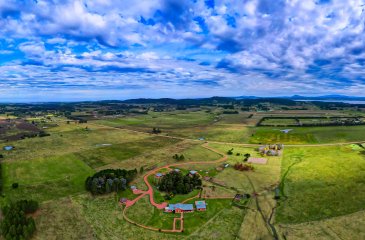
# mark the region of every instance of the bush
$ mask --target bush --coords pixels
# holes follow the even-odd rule
[[[233,153],[233,148],[227,151],[227,153],[228,155],[232,155]]]
[[[185,158],[183,154],[180,155],[176,154],[173,156],[173,160],[174,159],[178,161],[183,161]]]
[[[13,190],[14,189],[18,188],[19,184],[17,183],[13,183],[12,186]]]
[[[254,169],[254,167],[250,164],[245,164],[237,163],[234,165],[234,169],[236,170],[243,171],[253,171]]]

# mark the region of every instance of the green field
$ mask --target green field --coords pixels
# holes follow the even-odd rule
[[[7,161],[3,163],[4,187],[4,193],[7,200],[13,200],[21,198],[25,196],[29,198],[41,201],[60,198],[66,196],[84,192],[84,184],[85,180],[88,176],[93,174],[94,170],[72,155],[68,154],[59,156],[28,160]],[[19,183],[19,188],[15,189],[11,187],[12,183]]]
[[[256,113],[222,114],[222,108],[207,107],[197,111],[179,110],[156,112],[151,111],[147,114],[134,114],[103,117],[80,124],[75,121],[68,123],[66,118],[53,115],[48,119],[44,117],[28,118],[37,121],[42,118],[50,126],[46,131],[52,135],[42,138],[38,137],[11,142],[2,142],[0,146],[13,145],[16,149],[9,151],[1,150],[4,188],[0,204],[24,198],[40,201],[40,210],[34,214],[38,230],[33,239],[137,239],[246,239],[273,239],[273,232],[270,223],[281,239],[363,239],[365,233],[361,227],[365,220],[365,144],[355,144],[334,145],[338,143],[364,141],[365,126],[339,127],[284,127],[281,119],[270,119],[264,122],[278,127],[255,127],[255,122],[270,113]],[[85,179],[99,170],[109,168],[144,169],[143,173],[139,173],[132,184],[143,190],[148,189],[142,177],[151,170],[171,164],[185,164],[177,167],[184,173],[194,168],[203,177],[213,177],[203,181],[202,197],[230,197],[226,199],[204,199],[208,202],[207,212],[184,213],[184,232],[168,234],[144,229],[127,222],[122,215],[123,207],[117,203],[121,196],[132,200],[137,197],[129,188],[124,192],[92,197],[84,188]],[[146,196],[127,209],[127,216],[136,222],[158,228],[171,229],[173,220],[178,214],[166,213],[153,207]],[[267,164],[253,164],[254,171],[238,171],[233,168],[234,164],[243,162],[244,154],[248,153],[253,157],[263,157],[254,146],[235,145],[231,143],[251,143],[256,144],[279,143],[299,146],[285,146],[282,156],[273,157],[265,156]],[[154,187],[154,198],[156,202],[179,203],[200,193],[197,189],[186,195],[177,195],[167,202],[164,198],[165,194]],[[233,153],[223,162],[229,164],[228,168],[221,169],[223,163],[205,163],[221,159],[222,155],[204,148],[204,144],[224,154],[233,148]],[[232,205],[232,198],[236,193],[252,195],[241,208]],[[153,127],[160,127],[162,134],[149,134]],[[274,200],[276,187],[281,189],[280,200]],[[179,161],[172,158],[176,154],[183,154],[186,159]],[[153,174],[147,179],[154,185],[155,178]],[[287,134],[280,131],[287,128],[294,129]],[[12,183],[19,183],[19,188],[12,189]],[[327,146],[314,145],[324,143],[335,144]],[[186,139],[174,139],[167,136],[176,136]],[[85,108],[76,114],[86,114]],[[165,169],[160,172],[170,171]]]
[[[276,221],[282,223],[299,223],[324,219],[356,212],[364,209],[365,203],[365,156],[362,151],[352,149],[350,145],[341,147],[336,146],[334,147],[308,147],[304,148],[296,147],[287,148],[283,159],[282,174],[282,190],[285,197],[281,201],[277,211]]]
[[[335,126],[333,127],[289,127],[293,130],[288,133],[281,132],[279,128],[267,127],[259,127],[254,130],[250,139],[250,143],[276,143],[297,144],[301,144],[332,143],[341,142],[362,141],[364,140],[365,126]]]
[[[204,111],[191,112],[180,111],[161,113],[151,112],[145,114],[137,115],[133,117],[113,118],[96,121],[100,124],[108,126],[116,127],[125,126],[151,129],[154,127],[165,129],[174,128],[181,128],[199,125],[205,125],[213,122],[215,115],[214,113],[208,113]]]

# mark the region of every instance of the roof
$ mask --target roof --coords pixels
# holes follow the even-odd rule
[[[196,201],[195,204],[197,209],[206,209],[206,205],[205,201]]]
[[[193,175],[197,173],[197,171],[193,170],[192,171],[191,169],[190,174],[194,174]]]
[[[164,175],[161,173],[156,173],[156,175],[154,176],[158,177],[162,177]]]
[[[133,190],[138,188],[136,186],[133,186],[129,187]]]
[[[180,169],[174,169],[175,172],[180,172]]]
[[[168,207],[169,210],[174,211],[176,209],[180,209],[186,211],[190,211],[194,210],[193,205],[194,204],[185,204],[179,203],[177,204],[169,204]]]

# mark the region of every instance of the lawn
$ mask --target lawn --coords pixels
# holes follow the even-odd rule
[[[26,197],[33,200],[43,201],[62,197],[82,192],[84,191],[84,181],[88,176],[93,174],[94,170],[73,155],[67,154],[65,155],[43,158],[38,158],[30,160],[7,161],[3,163],[4,193],[7,200],[13,199],[12,200]],[[19,188],[15,189],[11,187],[12,183],[19,183]]]
[[[288,197],[283,197],[278,208],[276,219],[278,223],[298,223],[323,219],[348,214],[365,209],[365,156],[361,151],[352,149],[351,146],[334,147],[296,148],[286,148],[283,160],[282,173],[282,188],[283,194]]]

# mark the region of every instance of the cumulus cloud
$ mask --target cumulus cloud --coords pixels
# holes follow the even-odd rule
[[[55,1],[0,1],[0,87],[19,90],[35,89],[52,90],[59,89],[85,92],[91,88],[100,92],[113,89],[114,93],[136,94],[142,96],[150,94],[150,86],[157,90],[157,95],[166,96],[175,92],[178,96],[228,95],[272,95],[337,93],[362,96],[365,85],[364,72],[365,57],[363,0],[340,1],[300,0],[285,1],[255,0],[246,1],[230,0],[187,0],[95,1],[77,0]]]

